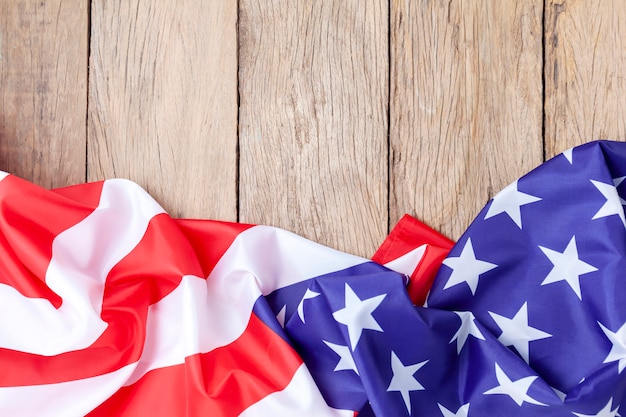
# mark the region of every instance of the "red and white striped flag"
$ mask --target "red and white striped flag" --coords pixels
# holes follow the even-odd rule
[[[264,299],[278,290],[343,271],[349,274],[379,274],[383,280],[395,274],[371,261],[330,249],[278,228],[213,221],[172,219],[144,190],[127,180],[111,180],[48,191],[4,172],[0,178],[0,416],[119,416],[353,416],[362,408],[329,406],[303,360],[283,331],[286,311],[271,312]],[[435,272],[452,243],[407,216],[375,255],[376,261],[411,276],[413,301],[423,301]],[[305,320],[306,300],[316,296],[307,290],[293,315]]]

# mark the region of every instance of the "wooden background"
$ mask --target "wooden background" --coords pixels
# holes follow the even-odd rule
[[[574,145],[600,138],[626,140],[626,9],[621,0],[238,0],[0,0],[0,168],[50,188],[114,177],[130,178],[144,187],[175,217],[196,217],[276,225],[345,251],[369,257],[403,213],[411,213],[455,240],[493,194],[546,159]]]

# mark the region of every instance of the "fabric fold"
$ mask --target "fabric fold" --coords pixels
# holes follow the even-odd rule
[[[626,376],[626,223],[623,206],[626,202],[626,144],[599,140],[557,156],[503,189],[485,206],[456,244],[410,217],[403,218],[371,260],[339,252],[280,229],[207,220],[173,219],[136,184],[119,179],[48,191],[10,175],[0,175],[0,370],[0,415],[74,416],[293,416],[470,416],[487,415],[530,416],[617,416],[625,400]]]

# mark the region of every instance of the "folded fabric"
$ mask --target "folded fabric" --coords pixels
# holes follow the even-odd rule
[[[171,219],[138,185],[124,180],[113,180],[48,191],[8,174],[0,174],[0,396],[0,416],[218,416],[253,415],[294,416],[353,415],[365,402],[365,398],[329,407],[282,325],[295,314],[304,321],[316,282],[343,282],[361,277],[396,284],[401,295],[408,276],[429,281],[452,244],[412,218],[404,217],[384,245],[394,249],[378,254],[378,261],[400,271],[401,275],[371,261],[332,250],[277,228],[212,221]],[[335,361],[341,340],[327,338],[324,345],[326,360]],[[432,236],[440,246],[429,249]],[[280,299],[285,299],[283,306],[271,309]],[[408,231],[417,239],[413,242],[406,237]]]
[[[626,143],[595,142],[564,152],[505,188],[490,201],[455,245],[437,273],[424,306],[415,306],[406,291],[407,277],[376,263],[328,249],[279,229],[217,222],[171,220],[139,187],[126,181],[116,180],[48,192],[9,175],[0,181],[0,303],[3,315],[0,324],[0,415],[246,416],[493,416],[583,416],[615,417],[624,402],[626,355],[626,222],[623,209],[622,182],[626,176]],[[388,241],[376,254],[383,264],[399,266],[403,255],[419,253],[419,245],[396,252]],[[413,276],[418,266],[401,271]],[[389,237],[400,243],[400,231]],[[418,279],[418,288],[431,279]]]
[[[427,319],[431,330],[455,346],[456,352],[431,350],[429,354],[415,354],[404,359],[408,363],[429,360],[415,376],[430,394],[428,399],[421,393],[410,393],[414,413],[439,411],[446,415],[468,415],[549,416],[616,416],[624,403],[626,384],[626,269],[626,223],[623,206],[626,193],[626,143],[599,141],[568,150],[503,189],[480,213],[452,250],[435,280],[427,301],[429,309],[418,314]],[[433,310],[458,312],[457,326],[443,321]]]
[[[417,305],[423,305],[439,268],[453,246],[452,241],[409,215],[405,214],[396,225],[372,258],[376,262],[384,265],[392,270],[406,274],[409,278],[407,289],[410,299]]]

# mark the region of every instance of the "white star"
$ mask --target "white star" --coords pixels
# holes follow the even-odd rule
[[[359,374],[354,359],[348,347],[346,346],[336,344],[323,340],[324,343],[331,349],[340,357],[339,361],[335,367],[333,371],[349,370],[353,370],[358,376]]]
[[[495,367],[496,375],[499,385],[485,392],[484,394],[501,394],[508,395],[519,407],[525,402],[532,404],[544,406],[546,405],[530,397],[527,393],[531,385],[538,376],[531,376],[520,379],[516,381],[512,381],[502,370],[496,362]]]
[[[364,329],[368,329],[383,332],[383,330],[371,314],[380,304],[387,294],[385,294],[373,297],[362,301],[354,292],[346,282],[345,287],[345,307],[333,313],[333,316],[336,321],[347,326],[352,350],[354,351]]]
[[[391,353],[391,365],[393,376],[389,386],[386,392],[395,391],[399,391],[401,394],[409,414],[411,413],[411,408],[409,392],[413,391],[424,390],[424,388],[413,376],[415,372],[425,365],[429,361],[424,361],[416,364],[405,366],[393,351]]]
[[[457,342],[457,354],[459,354],[462,348],[465,344],[470,334],[471,335],[480,340],[485,340],[483,335],[477,326],[474,322],[475,318],[472,312],[454,312],[461,320],[461,324],[459,328],[452,338],[449,343],[451,343],[456,340]]]
[[[572,148],[565,150],[562,154],[564,155],[571,165],[573,162],[573,153],[572,155],[573,148]]]
[[[487,213],[484,218],[486,220],[499,214],[506,213],[515,223],[522,230],[522,223],[520,207],[524,205],[539,201],[542,199],[519,191],[518,190],[518,182],[516,181],[502,190],[494,197]]]
[[[480,275],[497,267],[498,265],[477,259],[470,238],[468,238],[459,257],[449,257],[442,262],[447,266],[453,270],[447,282],[443,288],[446,289],[464,282],[468,284],[473,296],[477,287]]]
[[[611,331],[599,322],[598,323],[603,331],[612,344],[611,350],[603,362],[604,363],[608,363],[618,361],[618,373],[622,372],[626,366],[626,323],[624,323],[616,333]]]
[[[613,180],[614,186],[617,188],[626,178],[626,176],[621,176],[623,177],[615,178]],[[621,197],[620,196],[620,201],[622,205],[626,205],[626,200],[625,200]]]
[[[559,390],[554,387],[550,387],[555,393],[557,396],[561,401],[562,402],[564,402],[566,397],[567,397],[567,394]]]
[[[614,215],[618,215],[621,220],[625,228],[626,226],[626,219],[624,214],[624,210],[622,206],[622,201],[617,192],[616,186],[592,180],[591,181],[593,184],[602,194],[606,200],[606,201],[603,205],[593,217],[592,220],[593,220]]]
[[[619,406],[619,405],[613,410],[611,410],[612,406],[612,403],[613,399],[611,398],[607,404],[596,414],[589,415],[577,413],[572,413],[579,417],[612,417],[619,416],[618,412]]]
[[[314,298],[320,295],[320,293],[307,289],[304,295],[297,308],[297,313],[303,323],[305,323],[305,319],[303,305],[305,300]]]
[[[452,412],[440,404],[438,402],[438,406],[443,416],[444,417],[468,417],[469,407],[470,404],[468,403],[462,406],[458,409],[456,413]]]
[[[286,311],[286,305],[284,305],[277,315],[276,318],[283,329],[285,325]]]
[[[566,248],[562,253],[540,246],[539,247],[543,252],[547,256],[554,266],[541,285],[544,285],[564,280],[569,284],[580,300],[582,300],[579,277],[584,274],[597,271],[597,268],[579,259],[574,235],[569,242]]]
[[[517,351],[526,362],[529,363],[529,342],[545,338],[551,337],[552,335],[528,325],[528,314],[527,303],[524,304],[512,319],[490,312],[489,313],[502,332],[498,339],[504,346],[514,346]]]

